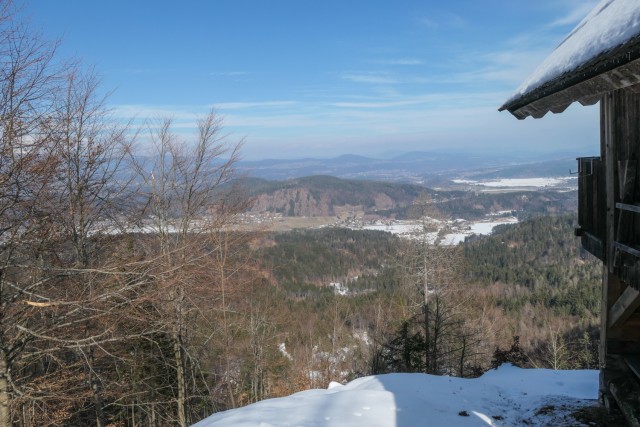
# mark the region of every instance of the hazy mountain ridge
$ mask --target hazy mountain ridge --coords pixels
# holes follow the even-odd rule
[[[341,178],[399,182],[422,183],[463,177],[478,179],[547,177],[568,176],[570,171],[577,169],[575,155],[560,153],[555,156],[514,155],[491,153],[454,153],[410,152],[387,159],[378,159],[355,155],[347,155],[326,159],[309,158],[292,160],[282,159],[274,159],[255,161],[240,161],[237,166],[239,171],[247,176],[272,180],[288,180],[307,176],[328,175]]]

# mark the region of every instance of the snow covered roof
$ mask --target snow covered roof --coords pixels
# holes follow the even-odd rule
[[[602,0],[591,12],[560,44],[521,85],[514,94],[499,110],[508,110],[520,120],[530,116],[537,118],[542,117],[549,111],[556,113],[562,112],[572,103],[577,101],[584,105],[590,105],[599,101],[602,95],[613,90],[631,87],[640,92],[640,71],[640,0]]]

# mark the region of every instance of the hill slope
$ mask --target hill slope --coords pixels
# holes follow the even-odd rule
[[[577,205],[577,192],[564,193],[552,191],[517,191],[505,193],[477,193],[469,191],[436,191],[421,185],[373,181],[344,179],[324,175],[306,177],[282,181],[271,181],[255,178],[245,178],[243,185],[255,199],[252,211],[256,213],[270,212],[292,217],[305,217],[371,215],[402,218],[417,197],[424,194],[432,196],[442,214],[449,217],[470,219],[482,217],[492,212],[507,211],[518,211],[528,215],[570,212],[574,212]]]
[[[248,179],[246,184],[255,200],[253,212],[273,212],[288,216],[324,216],[347,215],[357,212],[364,213],[387,213],[405,208],[410,205],[416,197],[423,193],[434,193],[427,188],[417,185],[370,181],[352,180],[345,180],[330,176],[311,176],[284,181],[268,181],[257,179]]]

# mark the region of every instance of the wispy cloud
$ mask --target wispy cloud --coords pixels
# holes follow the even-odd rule
[[[396,79],[390,76],[386,73],[378,72],[369,72],[367,73],[346,73],[341,76],[341,78],[347,80],[358,83],[379,84],[395,84],[399,82]]]
[[[502,93],[488,91],[479,93],[461,92],[429,93],[406,96],[397,96],[392,99],[364,100],[360,101],[341,101],[330,104],[333,107],[351,109],[361,109],[365,110],[374,109],[394,109],[400,107],[418,107],[417,110],[422,111],[426,111],[432,109],[455,109],[463,107],[483,105],[486,106],[492,106],[495,99],[499,99]]]
[[[441,13],[437,16],[425,17],[418,18],[418,24],[423,27],[433,30],[444,28],[451,28],[458,29],[463,28],[467,26],[467,21],[461,16],[457,14],[451,13]]]
[[[225,72],[213,72],[209,73],[209,75],[214,76],[237,77],[250,75],[251,73],[247,71],[227,71]]]
[[[489,83],[512,86],[514,88],[522,82],[549,53],[551,51],[544,48],[536,47],[531,47],[527,49],[515,48],[509,47],[503,50],[485,53],[480,53],[474,56],[475,64],[458,73],[453,73],[449,78],[449,83],[465,83],[473,85],[479,85]]]
[[[570,10],[563,16],[550,23],[548,26],[550,28],[569,25],[574,25],[578,23],[588,15],[588,13],[600,2],[597,0],[581,0],[577,1],[569,1]]]
[[[380,60],[372,61],[372,63],[383,65],[389,65],[410,66],[421,65],[425,64],[425,61],[419,59],[409,58],[401,58],[399,59],[394,59]]]
[[[435,29],[439,28],[439,26],[438,22],[434,21],[433,19],[427,18],[422,18],[417,22],[424,27],[431,29]]]
[[[192,120],[214,109],[218,111],[222,114],[227,110],[241,110],[282,108],[293,107],[298,104],[298,101],[286,100],[275,100],[273,101],[245,102],[228,102],[205,105],[151,105],[139,104],[117,105],[111,106],[111,110],[115,118],[124,119],[129,119],[133,118],[142,119],[154,119],[160,117],[167,117],[177,120]]]
[[[363,102],[337,102],[331,105],[340,108],[359,108],[366,109],[387,108],[391,108],[395,107],[415,105],[424,103],[424,101],[418,100],[401,100],[397,101]]]
[[[115,118],[128,120],[135,119],[141,120],[154,119],[161,117],[171,118],[175,120],[192,120],[208,110],[200,106],[182,106],[160,105],[128,104],[126,105],[117,105],[111,106],[111,110]]]
[[[247,109],[260,108],[283,107],[291,107],[299,103],[296,101],[289,101],[286,100],[282,101],[271,101],[249,102],[234,102],[218,103],[213,105],[216,109],[223,110],[232,110]]]

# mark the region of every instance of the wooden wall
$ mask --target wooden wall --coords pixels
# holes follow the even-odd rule
[[[601,392],[606,394],[619,388],[621,382],[627,384],[633,379],[634,385],[640,383],[633,375],[629,367],[640,353],[640,291],[640,196],[640,184],[638,177],[640,154],[640,95],[628,90],[617,90],[604,95],[601,101],[601,160],[604,167],[605,225],[604,271],[601,314]]]

